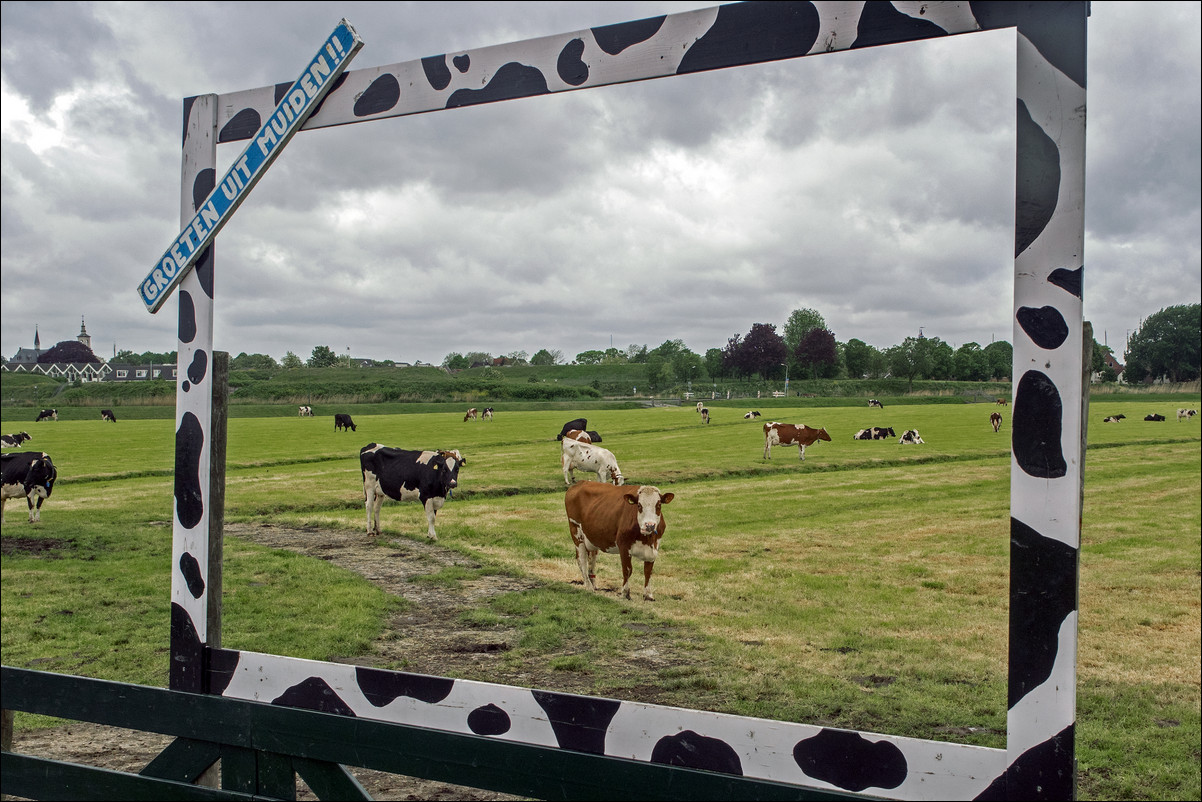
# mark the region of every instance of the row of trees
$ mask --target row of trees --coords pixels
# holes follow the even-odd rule
[[[805,308],[792,311],[780,334],[772,323],[754,323],[746,334],[731,336],[724,349],[710,348],[703,356],[690,350],[681,339],[669,340],[654,349],[633,343],[625,349],[588,350],[577,354],[573,362],[580,365],[645,364],[645,382],[650,390],[722,379],[777,381],[783,378],[885,378],[977,381],[1010,379],[1014,352],[1009,342],[997,341],[983,347],[973,341],[955,349],[937,337],[908,337],[900,344],[882,350],[855,338],[839,343],[818,311]],[[1135,383],[1160,379],[1177,382],[1199,379],[1202,336],[1202,304],[1170,306],[1148,317],[1128,342],[1124,380]],[[305,361],[290,350],[278,364],[270,355],[241,353],[230,361],[232,369],[264,369],[337,366],[347,361],[328,346],[318,345]],[[562,351],[543,348],[530,357],[525,350],[504,354],[504,364],[546,366],[566,363]],[[462,354],[452,351],[441,364],[452,371],[495,363],[492,354],[478,351]],[[131,364],[175,363],[176,352],[135,354],[121,350],[113,361]],[[1106,358],[1113,350],[1094,341],[1092,369],[1104,381],[1113,381],[1118,377]]]

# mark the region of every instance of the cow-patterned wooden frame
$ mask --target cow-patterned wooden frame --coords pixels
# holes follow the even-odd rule
[[[996,749],[826,728],[227,650],[209,646],[208,589],[220,584],[208,565],[210,442],[213,328],[213,250],[180,285],[170,686],[189,690],[637,759],[736,773],[814,788],[902,799],[1065,799],[1075,795],[1077,592],[1085,426],[1083,280],[1087,2],[818,2],[737,3],[345,73],[304,130],[558,92],[984,30],[1016,28],[1017,133],[1011,506],[1011,556],[1007,746]],[[286,83],[223,95],[205,95],[184,100],[182,221],[187,222],[215,185],[216,145],[250,138],[291,86]]]

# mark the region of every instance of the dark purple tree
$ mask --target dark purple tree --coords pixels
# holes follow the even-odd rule
[[[63,363],[93,363],[97,364],[101,362],[86,345],[76,340],[59,341],[55,346],[39,355],[38,364]]]
[[[803,336],[794,353],[795,362],[807,372],[808,378],[830,378],[838,374],[839,359],[836,341],[833,333],[826,329],[817,328],[811,330]]]
[[[787,349],[783,337],[777,333],[775,325],[759,323],[753,325],[740,346],[737,359],[745,375],[758,374],[765,379],[778,374],[783,374],[782,363],[786,361]]]

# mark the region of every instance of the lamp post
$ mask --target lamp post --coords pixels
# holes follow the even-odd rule
[[[785,375],[785,381],[784,388],[785,396],[787,397],[789,381],[788,376],[788,363],[780,363],[786,368]]]

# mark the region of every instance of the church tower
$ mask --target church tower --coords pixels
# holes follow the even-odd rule
[[[81,331],[77,339],[81,343],[91,350],[91,339],[87,332],[83,317],[81,315]]]
[[[40,339],[38,329],[35,324],[35,332],[34,349],[40,353]]]

